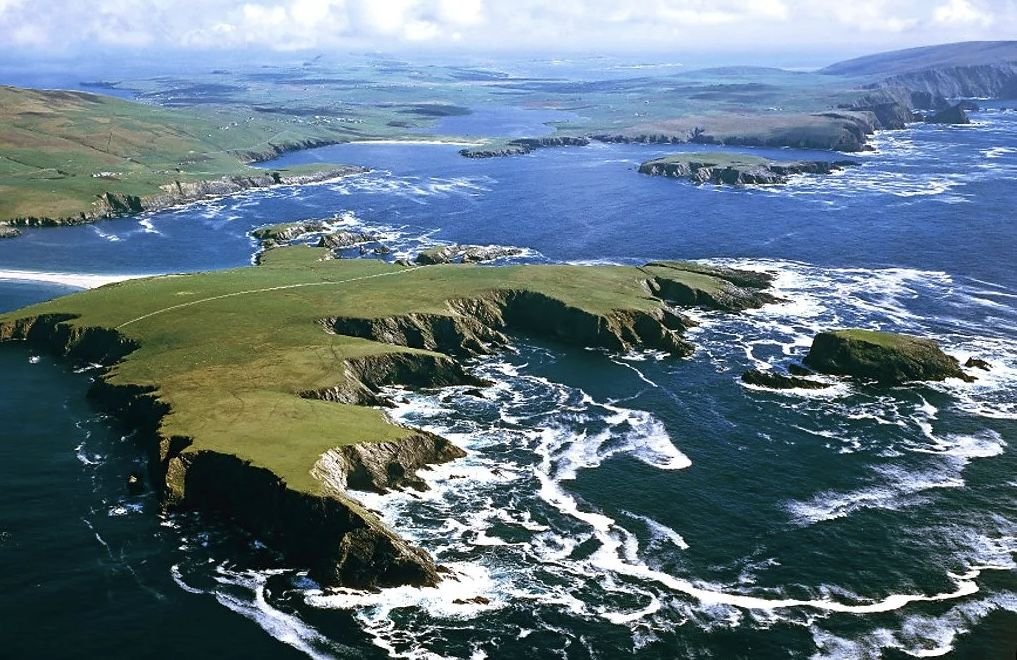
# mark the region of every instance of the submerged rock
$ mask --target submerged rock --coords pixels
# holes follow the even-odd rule
[[[21,235],[21,231],[14,227],[0,226],[0,239],[10,238],[14,238]]]
[[[884,384],[897,384],[913,381],[938,381],[953,377],[969,381],[975,379],[962,371],[957,360],[943,352],[932,340],[905,335],[859,329],[846,329],[819,333],[815,338],[809,353],[804,361],[807,366],[824,373],[874,380]]]
[[[748,384],[775,389],[824,389],[830,387],[830,384],[805,378],[754,369],[744,373],[741,377],[742,381]]]

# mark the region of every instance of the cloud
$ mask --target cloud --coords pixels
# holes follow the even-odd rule
[[[991,25],[993,18],[989,13],[979,9],[967,0],[952,0],[936,8],[934,12],[934,20],[938,23],[952,25],[957,24],[968,25],[975,24],[985,26]]]
[[[638,3],[621,3],[611,0],[299,0],[46,0],[46,12],[26,0],[0,0],[0,31],[15,48],[72,51],[96,46],[172,49],[354,50],[455,49],[472,52],[526,50],[596,53],[623,51],[642,53],[756,52],[801,49],[822,51],[886,49],[969,38],[1008,38],[1007,27],[1017,24],[1017,0],[854,0],[822,4],[811,0],[642,0]]]

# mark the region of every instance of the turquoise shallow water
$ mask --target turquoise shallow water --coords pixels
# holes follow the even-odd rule
[[[1013,276],[1017,114],[990,110],[971,128],[924,127],[879,136],[877,153],[858,157],[864,166],[829,178],[803,180],[777,191],[700,188],[634,173],[636,163],[664,150],[640,145],[547,150],[518,158],[470,162],[444,146],[349,145],[289,155],[282,162],[336,160],[372,166],[372,174],[327,185],[276,189],[93,226],[29,231],[20,239],[0,243],[1,269],[96,273],[176,272],[244,265],[255,249],[246,232],[263,223],[339,214],[339,222],[382,232],[399,253],[444,241],[511,244],[530,248],[525,260],[634,262],[654,258],[707,258],[774,272],[785,303],[737,317],[701,313],[694,357],[678,362],[647,355],[614,356],[522,341],[517,352],[481,360],[471,367],[498,382],[479,399],[453,391],[432,395],[405,393],[397,418],[444,433],[470,451],[469,458],[430,472],[428,495],[363,496],[367,504],[457,572],[442,591],[324,594],[256,542],[213,521],[159,517],[151,494],[134,501],[123,493],[123,478],[140,460],[130,440],[91,410],[83,396],[90,376],[15,347],[2,347],[0,476],[9,487],[0,501],[0,606],[5,648],[59,657],[69,643],[89,654],[159,654],[166,629],[181,652],[269,655],[452,657],[898,657],[950,653],[958,657],[1011,657],[1017,646],[1017,310],[1017,277]],[[856,324],[934,336],[954,355],[987,358],[994,368],[977,383],[878,389],[844,384],[821,396],[746,389],[737,378],[746,368],[786,364],[802,356],[817,328]],[[0,307],[12,308],[67,291],[44,285],[0,282]]]

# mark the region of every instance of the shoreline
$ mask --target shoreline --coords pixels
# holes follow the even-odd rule
[[[43,271],[12,270],[0,270],[0,282],[31,282],[57,284],[85,290],[97,288],[106,285],[129,280],[162,275],[165,274],[106,274],[70,273]]]

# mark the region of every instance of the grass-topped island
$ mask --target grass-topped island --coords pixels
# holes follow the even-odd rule
[[[639,172],[648,175],[686,179],[697,184],[709,183],[720,185],[770,185],[787,183],[791,176],[799,174],[829,174],[840,169],[859,165],[853,161],[777,161],[753,155],[712,152],[708,153],[680,153],[650,160],[640,164]]]
[[[167,506],[223,512],[325,583],[364,587],[436,583],[440,572],[426,553],[407,544],[348,495],[348,489],[375,490],[421,485],[415,469],[462,456],[463,452],[439,436],[394,424],[383,411],[382,386],[432,387],[482,384],[462,365],[461,358],[500,349],[512,333],[526,333],[573,345],[619,351],[645,347],[684,357],[693,350],[681,333],[693,323],[674,309],[674,303],[732,311],[769,302],[767,275],[681,262],[662,262],[643,267],[548,265],[484,266],[465,264],[402,266],[375,260],[323,259],[325,248],[280,247],[265,253],[260,266],[184,276],[170,275],[117,283],[0,315],[0,341],[25,341],[38,350],[53,350],[77,362],[104,365],[89,396],[136,431],[150,455],[151,479]]]

